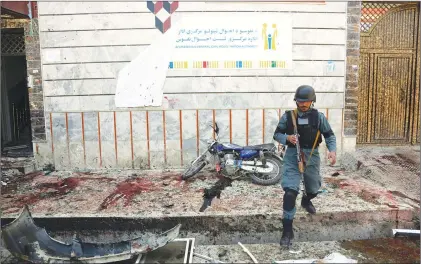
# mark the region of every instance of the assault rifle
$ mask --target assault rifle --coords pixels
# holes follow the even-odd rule
[[[304,180],[304,176],[305,162],[305,157],[303,151],[302,151],[300,146],[299,139],[300,136],[298,132],[296,120],[296,114],[295,110],[293,111],[291,111],[291,115],[294,129],[294,135],[296,138],[296,146],[297,154],[298,168],[301,175],[301,179],[303,184],[304,191],[303,189],[304,195],[306,195],[306,190]]]

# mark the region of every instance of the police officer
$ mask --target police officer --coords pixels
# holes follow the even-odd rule
[[[304,181],[306,193],[301,200],[301,205],[309,214],[315,214],[316,210],[311,201],[316,196],[321,185],[320,166],[320,156],[318,151],[318,147],[322,141],[322,134],[326,142],[327,147],[329,151],[328,158],[333,166],[336,162],[336,138],[324,114],[319,112],[313,107],[316,100],[316,95],[314,89],[308,85],[302,85],[297,88],[294,99],[296,102],[297,108],[295,114],[300,146],[304,154],[306,165],[304,173]],[[294,128],[290,111],[286,111],[280,120],[273,137],[277,142],[288,146],[284,158],[283,176],[281,184],[284,191],[283,204],[283,234],[280,242],[281,246],[289,246],[291,241],[294,237],[292,224],[296,211],[296,200],[299,190],[301,179],[301,175],[298,168],[296,143],[297,139],[294,135]],[[312,153],[313,144],[315,147]]]

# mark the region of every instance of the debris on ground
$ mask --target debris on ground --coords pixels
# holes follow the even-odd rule
[[[226,187],[232,186],[232,180],[229,178],[225,178],[225,177],[218,180],[215,184],[215,185],[208,189],[205,189],[203,195],[203,203],[200,209],[199,210],[200,212],[204,212],[212,203],[212,201],[216,196],[219,200],[220,199],[221,193]]]
[[[53,214],[62,217],[98,217],[99,212],[103,217],[137,217],[145,215],[149,217],[170,217],[183,215],[212,217],[213,215],[226,216],[228,225],[235,225],[236,216],[246,214],[277,215],[281,212],[283,191],[281,185],[267,186],[254,185],[248,179],[235,181],[218,190],[212,187],[216,185],[222,187],[220,180],[215,173],[204,171],[189,181],[182,181],[179,172],[148,172],[136,170],[84,171],[61,172],[50,166],[43,171],[25,174],[13,169],[2,172],[3,177],[1,182],[2,216],[8,218],[15,217],[24,204],[31,207],[31,212],[35,212],[37,217],[45,217]],[[320,213],[315,218],[330,214],[333,219],[345,218],[351,214],[370,211],[372,214],[398,211],[401,217],[405,217],[405,210],[419,209],[419,185],[414,185],[419,168],[408,155],[383,153],[379,157],[366,159],[360,165],[360,170],[350,171],[324,166],[320,169],[323,179],[319,197],[313,200]],[[244,254],[245,250],[234,242],[230,245],[200,245],[194,248],[195,263],[230,263],[250,261],[268,263],[276,259],[281,263],[304,263],[311,260],[315,263],[348,263],[367,262],[374,263],[419,262],[419,240],[413,242],[409,234],[416,233],[419,238],[419,230],[393,230],[397,238],[389,238],[333,242],[326,241],[296,242],[292,251],[279,250],[279,244],[247,244],[247,252],[253,252],[253,258]],[[211,204],[214,197],[222,198],[216,201],[204,212],[197,212],[197,208],[202,204],[204,192],[210,200],[207,205]],[[76,236],[71,244],[76,256],[80,256],[80,244],[87,240],[81,240]],[[306,213],[301,208],[297,199],[297,218],[303,218],[307,222]],[[390,172],[385,172],[379,164],[386,166]],[[402,175],[405,180],[399,182],[395,180]],[[178,251],[175,257],[181,262],[181,256]],[[249,242],[243,236],[240,240]],[[412,183],[413,188],[406,192]],[[403,238],[398,235],[403,234]]]
[[[254,263],[258,263],[257,259],[254,256],[241,242],[238,242],[238,243],[242,248],[245,253],[247,253],[248,256],[249,254],[249,256],[253,261]]]
[[[312,263],[316,264],[327,263],[359,263],[356,260],[348,258],[340,253],[334,252],[322,259],[305,259],[291,260],[275,261],[272,263]]]
[[[403,236],[409,236],[420,237],[420,230],[406,229],[392,229],[392,232],[394,237]]]
[[[45,229],[36,226],[29,210],[27,206],[25,206],[18,218],[6,226],[2,227],[2,238],[7,249],[15,256],[19,256],[24,260],[28,260],[32,262],[53,263],[63,263],[63,261],[80,261],[84,263],[113,263],[116,261],[128,260],[139,254],[145,254],[164,246],[178,237],[181,225],[179,224],[173,228],[161,234],[145,234],[139,237],[128,240],[122,240],[112,243],[88,243],[84,242],[75,234],[70,245],[50,237]]]
[[[387,188],[391,191],[396,191],[402,193],[415,200],[420,200],[420,156],[419,147],[398,147],[361,147],[356,149],[355,153],[352,153],[359,165],[358,170],[360,176],[369,180],[383,187]]]
[[[336,177],[342,175],[343,175],[344,171],[345,170],[338,170],[340,171],[336,171],[330,175],[333,177]]]
[[[219,186],[220,180],[215,174],[205,171],[188,181],[182,181],[180,172],[149,172],[133,170],[119,172],[111,171],[95,171],[90,173],[53,171],[47,178],[41,171],[9,178],[6,186],[1,186],[1,192],[3,217],[16,217],[18,212],[26,202],[37,215],[44,216],[54,214],[64,216],[94,216],[99,213],[110,216],[118,216],[124,209],[124,214],[128,216],[148,215],[156,217],[163,216],[174,216],[187,213],[191,215],[214,214],[278,214],[282,207],[283,191],[280,184],[269,186],[262,186],[254,184],[248,179],[234,181],[229,185],[225,183],[225,190],[221,192],[215,192],[215,186]],[[392,192],[387,189],[359,176],[357,172],[346,172],[342,175],[337,177],[328,176],[337,170],[333,168],[322,167],[321,173],[324,175],[319,197],[313,200],[314,205],[322,212],[338,211],[370,211],[401,208],[419,208],[419,203],[398,192]],[[212,206],[207,208],[205,212],[198,212],[198,208],[203,205],[205,189],[208,190],[208,201],[213,197],[221,197],[216,201],[212,201]]]
[[[51,173],[55,171],[55,168],[53,164],[49,163],[50,164],[45,165],[43,169],[43,171],[45,175],[49,175]]]
[[[211,262],[212,263],[226,263],[215,259],[209,258],[211,257],[206,256],[196,253],[192,254],[197,257]]]

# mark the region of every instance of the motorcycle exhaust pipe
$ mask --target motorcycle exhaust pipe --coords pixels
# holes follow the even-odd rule
[[[263,163],[259,161],[255,162],[256,161],[237,161],[231,160],[233,161],[227,161],[226,166],[235,166],[239,168],[240,169],[251,172],[264,173],[269,173],[273,170],[272,166],[263,167],[263,165]],[[258,166],[262,166],[262,167],[256,167]]]

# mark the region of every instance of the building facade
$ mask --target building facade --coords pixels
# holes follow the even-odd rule
[[[232,13],[243,13],[252,16],[257,13],[266,12],[292,15],[292,63],[289,69],[241,69],[234,67],[222,70],[203,67],[192,69],[169,68],[164,88],[164,104],[160,107],[118,108],[114,104],[118,72],[145,49],[161,31],[156,25],[156,15],[146,2],[38,2],[38,18],[31,18],[24,31],[33,34],[26,38],[28,63],[28,80],[34,155],[40,168],[51,163],[59,170],[122,168],[149,169],[178,168],[187,164],[205,149],[206,140],[214,136],[209,125],[216,120],[221,128],[220,137],[222,141],[245,145],[273,142],[272,136],[282,112],[295,106],[293,99],[295,89],[302,84],[312,84],[317,92],[316,107],[326,115],[337,138],[338,155],[354,150],[357,145],[359,122],[358,115],[367,116],[358,109],[361,101],[359,85],[360,51],[361,16],[362,12],[372,12],[373,8],[365,10],[360,2],[318,2],[302,3],[212,2],[180,2],[173,11],[181,15],[196,13],[210,13],[228,16]],[[419,16],[419,8],[415,5],[413,16]],[[327,152],[324,144],[320,149],[324,158]],[[415,51],[413,65],[420,64]]]

